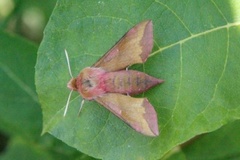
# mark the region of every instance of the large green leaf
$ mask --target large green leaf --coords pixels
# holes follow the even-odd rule
[[[135,0],[107,1],[67,1],[59,0],[45,31],[45,36],[39,49],[36,68],[36,86],[43,112],[44,127],[43,132],[48,132],[70,145],[85,153],[97,158],[110,159],[156,159],[161,157],[175,146],[201,133],[213,131],[230,121],[240,118],[240,85],[239,81],[240,77],[240,41],[239,37],[240,25],[239,1],[235,0],[213,1],[206,0],[190,1],[179,1],[175,0],[167,1],[139,1]],[[153,52],[147,62],[143,65],[134,65],[135,69],[144,70],[146,73],[165,80],[164,84],[158,86],[144,93],[144,97],[148,98],[155,108],[158,114],[158,119],[161,130],[160,136],[153,138],[147,137],[136,132],[104,108],[93,101],[85,103],[79,118],[77,113],[82,99],[77,92],[73,94],[67,115],[63,118],[63,113],[69,92],[66,85],[70,78],[64,53],[64,48],[68,51],[74,77],[84,68],[90,66],[110,48],[111,48],[126,31],[139,22],[146,19],[152,19],[154,26],[154,47]]]

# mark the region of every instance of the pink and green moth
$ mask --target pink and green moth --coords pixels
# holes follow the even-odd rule
[[[147,98],[136,98],[129,96],[132,95],[139,94],[158,84],[163,82],[163,80],[158,79],[141,72],[133,70],[128,70],[128,67],[134,64],[144,63],[147,60],[148,56],[152,49],[153,45],[153,27],[151,19],[140,23],[135,26],[126,33],[113,47],[92,66],[84,68],[76,78],[73,78],[70,67],[68,55],[65,49],[65,52],[67,59],[69,71],[72,78],[68,83],[67,86],[71,91],[68,98],[67,104],[65,109],[64,116],[66,115],[67,110],[72,91],[78,91],[84,100],[94,100],[106,108],[129,125],[138,132],[148,136],[158,136],[159,132],[157,115],[155,110],[149,102]],[[84,101],[82,101],[81,109]]]

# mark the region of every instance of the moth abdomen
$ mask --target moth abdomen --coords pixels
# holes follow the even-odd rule
[[[156,78],[150,76],[142,72],[131,70],[123,70],[121,71],[112,72],[108,72],[104,75],[104,79],[103,82],[105,85],[105,91],[111,93],[119,93],[128,94],[132,95],[141,93],[158,84],[162,82],[164,82],[163,81]]]

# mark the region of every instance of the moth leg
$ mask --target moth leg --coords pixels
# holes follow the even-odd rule
[[[80,106],[78,113],[78,117],[79,116],[83,106],[84,102],[85,102],[84,99],[83,99]]]

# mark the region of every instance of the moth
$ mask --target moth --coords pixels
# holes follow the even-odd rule
[[[163,80],[158,79],[141,72],[133,70],[128,70],[128,67],[134,64],[144,63],[147,60],[148,56],[152,49],[153,45],[153,25],[151,19],[140,23],[135,26],[126,33],[113,47],[92,66],[84,68],[76,78],[73,78],[70,67],[69,59],[66,50],[65,50],[69,71],[72,78],[68,83],[67,86],[71,91],[68,98],[64,114],[65,117],[72,91],[78,91],[84,100],[94,100],[106,108],[129,125],[138,132],[148,136],[158,136],[159,134],[157,115],[155,110],[149,102],[147,98],[135,98],[130,96],[132,95],[139,94],[158,84],[163,82]],[[81,109],[84,101],[82,100]]]

